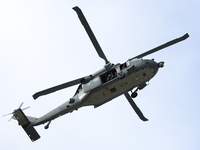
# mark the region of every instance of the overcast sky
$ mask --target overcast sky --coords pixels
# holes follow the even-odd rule
[[[67,149],[71,150],[90,149],[100,150],[105,149],[126,150],[130,149],[143,150],[178,150],[198,150],[200,146],[200,120],[199,82],[200,66],[199,58],[200,54],[200,27],[199,0],[168,0],[164,1],[156,0],[147,1],[141,0],[103,0],[99,1],[85,0],[60,0],[56,1],[48,0],[16,0],[0,0],[0,103],[0,115],[11,112],[24,102],[24,107],[31,105],[30,109],[25,110],[25,114],[34,117],[39,117],[71,98],[76,90],[76,86],[42,97],[34,101],[32,96],[35,92],[78,78],[91,74],[102,68],[105,61],[99,58],[75,12],[72,7],[77,6],[81,8],[109,61],[113,63],[123,63],[128,59],[189,32],[190,37],[186,40],[163,50],[145,57],[157,61],[164,61],[165,65],[149,83],[147,87],[140,91],[135,101],[149,121],[145,123],[139,119],[123,95],[96,109],[92,107],[85,107],[52,121],[48,130],[44,130],[44,124],[35,128],[42,137],[33,143],[15,120],[8,121],[11,116],[4,117],[0,119],[1,128],[0,133],[0,149],[27,149],[31,150],[40,149]]]

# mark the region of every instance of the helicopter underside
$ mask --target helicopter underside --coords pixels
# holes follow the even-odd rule
[[[95,108],[117,97],[123,94],[127,91],[130,91],[136,87],[150,80],[154,75],[154,69],[152,68],[144,68],[146,69],[142,69],[129,75],[124,77],[123,79],[117,78],[114,79],[102,85],[98,88],[90,92],[86,98],[85,99],[83,105],[84,106],[94,105]]]

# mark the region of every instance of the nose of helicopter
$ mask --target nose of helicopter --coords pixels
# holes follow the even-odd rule
[[[164,67],[164,62],[160,61],[162,62],[157,62],[153,60],[155,59],[133,59],[132,61],[131,59],[132,65],[128,70],[129,74],[133,73],[134,72],[140,72],[140,70],[144,70],[142,71],[146,70],[145,73],[146,76],[148,74],[149,78],[151,78],[155,76],[155,75],[158,71],[158,69]]]
[[[164,67],[164,62],[163,61],[159,62],[154,61],[154,59],[151,60],[147,59],[145,60],[143,60],[143,67],[146,68],[151,68],[151,73],[152,71],[153,75],[152,77],[157,73],[158,69]]]
[[[164,62],[161,62],[157,63],[157,64],[159,68],[163,68],[164,66]]]
[[[154,71],[154,76],[156,74],[159,68],[163,68],[164,66],[164,62],[163,61],[159,62],[158,63],[153,60],[150,61],[150,65],[152,69],[153,71],[154,69],[153,73]]]

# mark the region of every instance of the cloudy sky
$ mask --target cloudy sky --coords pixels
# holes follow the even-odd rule
[[[25,110],[25,114],[35,117],[39,117],[66,101],[73,96],[77,86],[66,89],[40,98],[35,102],[32,97],[35,92],[78,78],[91,74],[103,67],[105,61],[99,58],[76,14],[71,8],[78,5],[85,15],[109,61],[113,63],[123,63],[128,59],[189,32],[190,37],[186,40],[156,53],[145,57],[157,61],[164,61],[165,65],[151,81],[147,87],[140,91],[135,101],[149,121],[144,123],[139,119],[123,95],[96,109],[92,107],[85,107],[55,120],[51,124],[49,129],[45,130],[43,125],[35,127],[42,139],[32,143],[23,130],[14,120],[8,121],[11,116],[4,117],[0,119],[1,128],[0,133],[0,149],[27,149],[31,150],[40,149],[71,149],[75,150],[86,149],[94,149],[98,150],[107,149],[122,150],[120,149],[155,150],[199,149],[200,129],[199,91],[200,87],[199,71],[200,67],[199,57],[200,45],[200,27],[199,0],[169,0],[165,1],[153,0],[149,1],[139,0],[105,0],[97,1],[87,0],[83,1],[79,0],[36,0],[32,1],[14,0],[0,0],[0,99],[0,115],[11,112],[24,102],[24,107],[31,105],[30,109]]]

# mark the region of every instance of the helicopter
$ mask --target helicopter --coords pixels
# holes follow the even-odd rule
[[[136,98],[138,94],[138,90],[142,90],[146,87],[148,82],[154,77],[160,68],[164,67],[164,62],[155,62],[154,59],[143,59],[143,57],[158,51],[172,45],[182,41],[189,37],[188,33],[182,36],[157,47],[147,51],[141,54],[127,60],[126,62],[114,64],[110,63],[105,55],[98,42],[83,13],[81,9],[77,6],[72,8],[77,14],[79,19],[87,33],[98,55],[101,59],[105,60],[105,64],[103,68],[90,75],[49,88],[38,92],[33,95],[34,100],[42,96],[64,89],[75,85],[79,85],[73,97],[69,98],[69,100],[39,118],[27,116],[22,111],[30,107],[28,107],[21,109],[23,103],[19,106],[20,107],[7,115],[11,114],[13,115],[10,120],[13,119],[17,120],[19,125],[23,128],[31,140],[32,141],[39,140],[40,136],[35,129],[34,126],[36,126],[47,123],[44,128],[48,130],[51,121],[61,116],[79,109],[84,106],[93,106],[96,108],[112,100],[121,95],[124,95],[138,116],[142,121],[148,121],[148,119],[146,118],[133,100],[133,98]],[[131,92],[131,94],[128,93]]]

